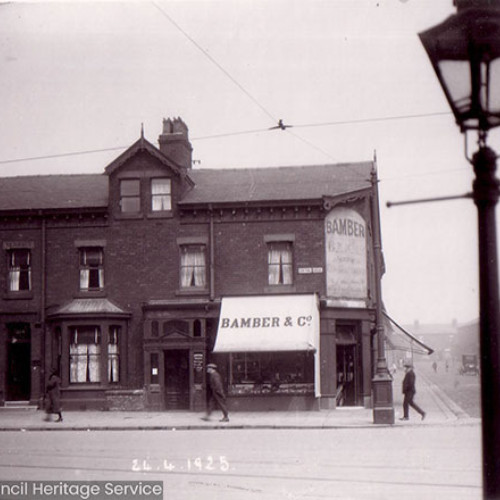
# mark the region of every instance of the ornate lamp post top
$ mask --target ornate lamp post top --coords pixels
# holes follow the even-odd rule
[[[457,122],[462,132],[469,130],[477,130],[483,133],[492,128],[500,125],[500,2],[496,0],[454,0],[458,11],[440,24],[419,34],[422,43],[428,55]]]

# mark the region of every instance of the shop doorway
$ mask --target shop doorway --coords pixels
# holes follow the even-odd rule
[[[349,345],[338,345],[336,353],[337,355],[337,385],[339,397],[337,399],[338,406],[354,406],[358,405],[360,392],[359,381],[360,379],[358,366],[359,362],[356,343]]]
[[[190,408],[189,357],[189,349],[173,349],[164,351],[165,369],[165,404],[167,410],[181,410]]]
[[[7,341],[6,352],[7,356],[6,391],[6,401],[27,401],[30,399],[31,381],[31,332],[29,323],[11,323],[7,325]]]

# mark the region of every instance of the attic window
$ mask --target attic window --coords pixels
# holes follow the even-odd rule
[[[167,211],[171,210],[172,205],[171,200],[171,180],[167,178],[155,178],[151,180],[151,189],[152,207],[152,211]]]
[[[120,201],[121,211],[129,213],[138,212],[140,211],[140,181],[137,179],[128,179],[120,181]]]

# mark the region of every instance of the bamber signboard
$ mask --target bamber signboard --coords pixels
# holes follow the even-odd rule
[[[343,207],[339,207],[332,210],[325,219],[325,233],[327,288],[327,297],[338,299],[357,300],[366,299],[367,295],[367,229],[366,224],[362,216],[354,210]]]
[[[214,352],[303,351],[315,351],[318,345],[319,333],[319,313],[317,295],[305,295],[260,296],[238,297],[223,297],[217,336]]]

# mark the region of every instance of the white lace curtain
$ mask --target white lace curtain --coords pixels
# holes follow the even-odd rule
[[[171,190],[170,179],[153,179],[151,187],[152,191],[152,211],[162,211],[171,210]]]
[[[96,383],[101,382],[101,336],[100,327],[91,327],[73,328],[71,333],[70,356],[70,383]],[[120,374],[120,360],[119,343],[120,327],[110,327],[110,337],[107,349],[108,382],[119,382]]]
[[[110,339],[108,345],[108,382],[119,382],[119,327],[111,327],[110,332]]]
[[[181,287],[185,288],[190,287],[206,287],[206,264],[204,247],[200,246],[190,246],[182,248],[181,259]]]
[[[72,331],[72,340],[70,346],[70,383],[101,382],[100,369],[100,356],[101,352],[100,339],[100,331],[99,327],[93,327],[92,330],[86,329],[80,330],[76,328]]]
[[[271,285],[276,285],[281,284],[285,285],[292,284],[293,280],[292,265],[292,253],[290,244],[274,244],[269,246],[268,255],[268,261],[269,283]]]
[[[9,291],[31,290],[31,275],[30,250],[14,250],[10,252],[9,265]]]

